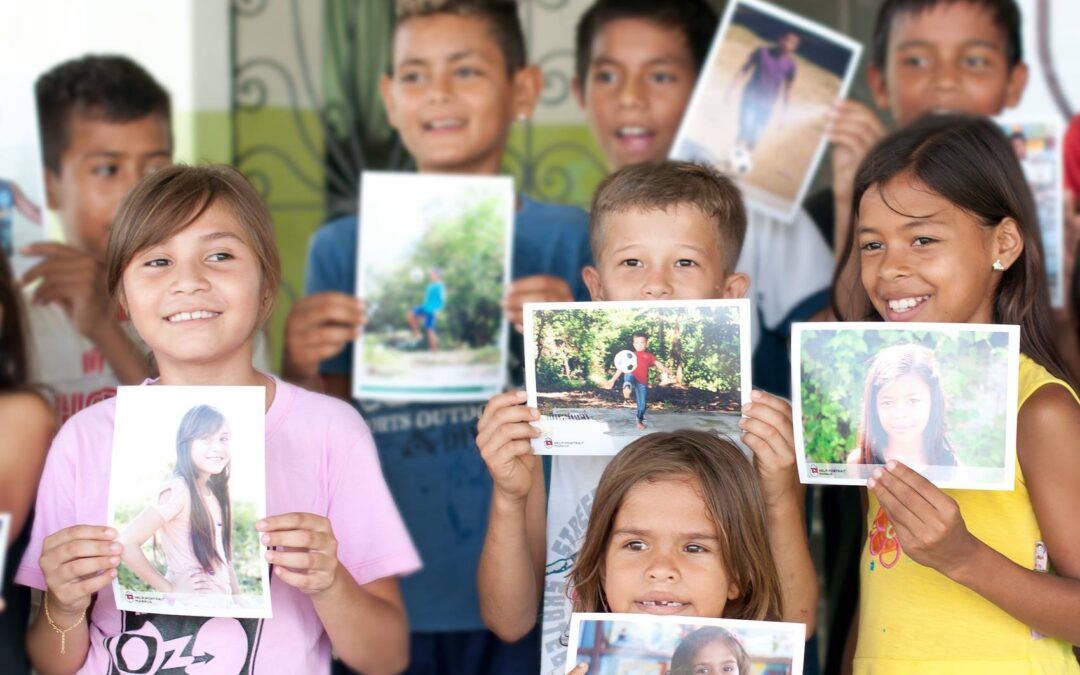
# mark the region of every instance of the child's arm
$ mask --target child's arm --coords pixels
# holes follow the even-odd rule
[[[284,341],[282,372],[285,379],[313,391],[322,392],[338,395],[337,391],[327,391],[326,383],[320,379],[319,366],[322,361],[338,354],[346,345],[359,337],[361,328],[366,321],[366,307],[364,301],[342,292],[327,291],[304,297],[293,304],[286,321]]]
[[[1080,644],[1080,537],[1076,536],[1075,516],[1080,509],[1080,419],[1080,407],[1065,388],[1051,384],[1037,390],[1019,410],[1017,425],[1017,453],[1054,573],[1041,573],[1017,564],[970,534],[955,501],[912,469],[890,460],[868,483],[885,510],[906,553],[916,562],[934,569],[985,597],[1017,620],[1046,635],[1052,636],[1074,645]]]
[[[604,387],[606,389],[611,389],[619,378],[625,374],[618,370],[617,370],[614,374],[609,380],[605,382]]]
[[[535,625],[542,592],[546,536],[546,499],[542,461],[534,453],[529,440],[540,433],[528,423],[539,418],[535,410],[524,406],[526,398],[525,392],[510,392],[494,396],[485,408],[478,425],[477,444],[494,482],[489,520],[478,569],[478,585],[481,613],[486,625],[503,640],[514,641],[521,638]]]
[[[38,242],[21,250],[25,255],[40,256],[44,259],[32,267],[24,275],[22,281],[26,285],[38,279],[43,280],[33,293],[33,302],[40,304],[58,303],[79,332],[97,346],[120,382],[128,385],[140,383],[151,374],[148,359],[131,340],[116,319],[112,304],[105,290],[103,264],[86,253],[67,245],[54,242]]]
[[[8,541],[0,543],[1,548],[11,543],[22,532],[34,503],[36,490],[41,477],[47,453],[57,425],[56,415],[44,398],[32,392],[18,392],[0,396],[0,429],[4,430],[0,437],[0,513],[11,513]]]
[[[521,333],[523,329],[523,305],[527,303],[550,302],[570,302],[575,300],[571,287],[562,277],[551,275],[534,275],[515,280],[510,285],[502,302],[502,306],[508,320]]]
[[[122,558],[123,563],[143,581],[150,585],[154,590],[163,593],[169,593],[173,591],[173,585],[159,573],[142,552],[141,546],[146,541],[165,524],[165,520],[155,508],[148,507],[130,523],[124,529],[118,538],[123,547]]]
[[[770,544],[780,577],[783,600],[783,621],[806,623],[807,639],[815,632],[818,582],[808,546],[805,519],[805,487],[799,482],[796,466],[793,425],[791,406],[784,400],[761,391],[753,391],[753,402],[743,407],[743,417],[738,425],[744,430],[743,441],[754,452],[754,463],[760,479],[765,500]]]
[[[63,639],[49,624],[43,606],[29,627],[26,640],[28,654],[35,669],[41,675],[72,674],[84,665],[89,649],[88,611],[93,594],[107,587],[116,576],[121,547],[115,540],[117,534],[115,530],[98,526],[76,525],[59,531],[44,539],[39,563],[45,578],[46,588],[45,602],[52,622],[65,633]]]
[[[337,656],[352,669],[372,675],[402,672],[408,663],[408,630],[403,603],[395,577],[387,577],[360,585],[337,559],[338,543],[328,518],[308,513],[290,513],[266,518],[257,522],[256,527],[262,534],[261,543],[269,547],[288,547],[288,550],[268,550],[265,558],[274,565],[274,572],[282,581],[308,594]]]
[[[826,134],[831,145],[833,178],[832,185],[834,200],[834,254],[838,263],[852,234],[850,228],[855,174],[861,161],[878,142],[887,135],[888,130],[872,110],[859,102],[844,99],[835,103],[828,116]],[[869,308],[854,299],[862,290],[861,282],[857,275],[859,250],[855,249],[849,258],[848,263],[839,275],[836,290],[839,306],[848,319],[862,319]]]

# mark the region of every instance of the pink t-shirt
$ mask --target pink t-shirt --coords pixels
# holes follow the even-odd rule
[[[305,511],[329,517],[338,543],[338,557],[343,567],[361,584],[418,570],[420,562],[385,484],[370,432],[358,413],[346,402],[315,394],[278,380],[274,400],[265,417],[268,515]],[[110,587],[99,593],[90,618],[90,650],[80,673],[195,672],[201,666],[220,673],[316,673],[329,671],[331,645],[309,597],[271,575],[272,620],[154,615],[117,611]],[[31,540],[16,574],[16,582],[44,590],[44,577],[37,563],[45,536],[75,524],[105,524],[116,399],[109,399],[78,412],[61,428],[51,448],[39,488]]]

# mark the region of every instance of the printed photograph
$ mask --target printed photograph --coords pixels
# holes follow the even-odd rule
[[[1053,122],[1030,122],[1026,123],[1007,123],[1000,125],[1010,140],[1031,190],[1034,199],[1043,246],[1052,307],[1059,308],[1065,305],[1067,281],[1065,275],[1063,256],[1064,250],[1064,206],[1061,131],[1060,125]]]
[[[803,671],[805,628],[804,624],[776,622],[610,613],[575,613],[571,619],[569,652],[566,664],[567,671],[577,664],[589,663],[589,675],[801,675]]]
[[[845,36],[768,3],[747,0],[729,3],[674,143],[671,158],[708,163],[731,175],[748,201],[782,219],[792,221],[804,197],[824,151],[826,115],[835,99],[845,97],[859,60],[861,45]]]
[[[269,618],[271,614],[268,568],[254,523],[266,515],[264,437],[265,392],[261,387],[155,386],[126,386],[118,389],[109,492],[109,525],[117,529],[124,551],[118,577],[113,583],[116,606],[122,610],[177,615]]]
[[[741,406],[750,394],[749,300],[697,300],[685,301],[566,303],[526,304],[524,326],[528,405],[539,407],[541,437],[532,441],[538,454],[611,455],[645,433],[693,427],[737,437]]]
[[[23,247],[46,238],[46,231],[44,214],[45,200],[40,146],[32,84],[28,81],[25,86],[5,87],[6,94],[4,103],[0,108],[0,251],[11,262],[13,274],[18,278],[35,262],[19,253]]]
[[[421,400],[433,401],[484,400],[503,389],[506,375],[508,328],[500,303],[508,282],[514,205],[513,178],[365,172],[362,181],[357,292],[367,303],[367,323],[354,351],[353,397],[360,399]]]
[[[1017,326],[958,324],[819,323],[794,325],[792,340],[792,384],[798,466],[802,482],[864,485],[875,469],[890,460],[902,461],[942,488],[993,490],[1014,489],[1019,330]]]

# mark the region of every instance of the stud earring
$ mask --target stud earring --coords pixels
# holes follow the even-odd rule
[[[1000,260],[995,260],[992,264],[992,269],[996,271],[1004,271],[1006,268]]]

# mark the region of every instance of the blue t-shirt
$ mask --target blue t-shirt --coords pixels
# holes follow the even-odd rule
[[[373,432],[386,480],[424,564],[423,570],[400,581],[411,629],[418,632],[441,632],[483,629],[475,580],[488,517],[492,482],[475,444],[475,425],[483,403],[415,404],[353,401]],[[591,263],[587,213],[576,207],[544,204],[522,196],[515,218],[511,268],[512,279],[544,274],[565,278],[578,301],[590,299],[580,270]],[[355,292],[358,230],[357,216],[346,216],[325,224],[312,237],[304,288],[308,295],[325,291]],[[352,375],[352,344],[337,356],[323,362],[320,371],[327,374]],[[511,329],[511,377],[520,382],[522,335]]]
[[[427,287],[425,293],[425,297],[422,308],[430,314],[434,315],[438,311],[442,310],[445,305],[445,285],[443,281],[430,283]]]

